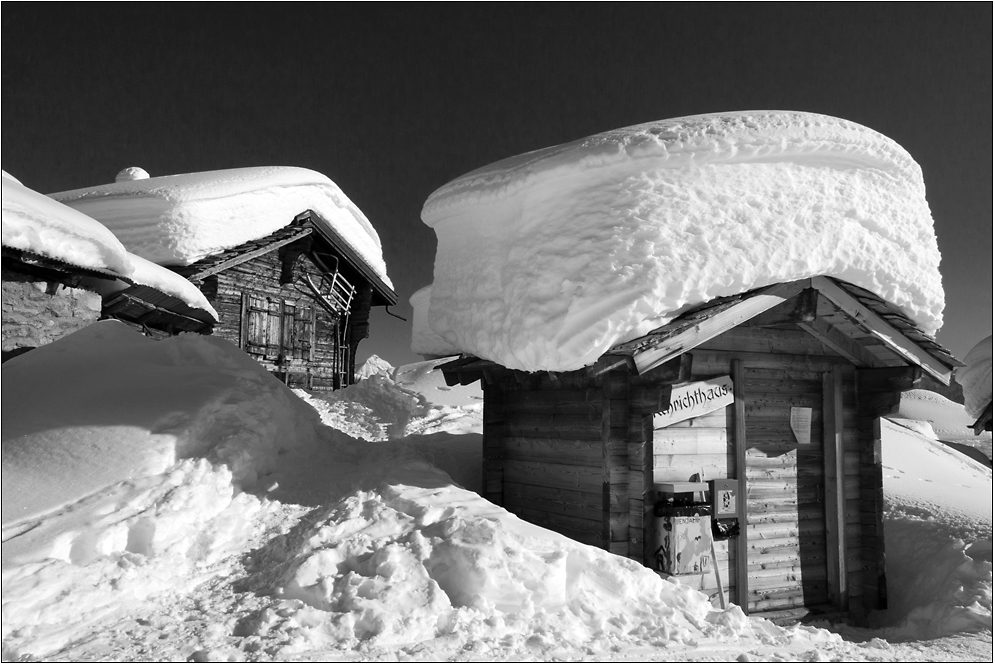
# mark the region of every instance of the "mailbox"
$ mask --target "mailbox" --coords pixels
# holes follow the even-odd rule
[[[701,482],[655,483],[657,499],[654,505],[654,517],[656,544],[654,555],[654,569],[668,575],[676,575],[707,572],[712,570],[711,545],[712,541],[711,506],[705,497],[709,489],[708,483]]]
[[[738,481],[734,479],[717,479],[708,481],[711,499],[710,504],[713,518],[712,527],[713,536],[715,540],[723,540],[740,535],[740,528],[738,517],[738,503],[741,499],[738,495]]]

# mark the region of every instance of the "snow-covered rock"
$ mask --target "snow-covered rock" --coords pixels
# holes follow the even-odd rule
[[[965,408],[968,414],[972,419],[977,420],[985,409],[992,401],[993,386],[992,365],[993,336],[989,335],[971,349],[965,359],[965,367],[957,371],[957,378],[963,387],[965,400]]]
[[[159,265],[188,265],[203,258],[249,241],[264,237],[290,224],[298,214],[311,210],[336,234],[355,251],[388,286],[392,286],[384,264],[379,236],[365,216],[335,183],[320,173],[297,167],[251,167],[244,168],[129,180],[52,194],[53,198],[93,217],[111,229],[130,251]]]
[[[930,334],[941,326],[944,299],[938,268],[940,258],[920,168],[905,150],[883,135],[846,120],[802,112],[758,111],[693,116],[637,125],[507,159],[457,178],[428,197],[421,218],[438,233],[438,246],[428,319],[432,330],[460,350],[523,370],[573,370],[590,363],[614,344],[643,335],[689,306],[774,283],[825,274],[862,286],[898,306]]]

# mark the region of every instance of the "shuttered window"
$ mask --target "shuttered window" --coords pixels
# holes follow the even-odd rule
[[[314,350],[315,310],[311,303],[287,301],[279,298],[260,297],[243,293],[243,332],[241,337],[245,351],[253,355],[278,364],[312,361]]]

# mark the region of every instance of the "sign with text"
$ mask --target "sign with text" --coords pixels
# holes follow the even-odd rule
[[[704,415],[733,403],[733,382],[730,376],[722,376],[699,382],[673,386],[672,391],[670,408],[653,416],[654,429],[658,429],[674,423]]]
[[[796,439],[799,444],[807,444],[811,443],[811,434],[812,408],[808,407],[791,407],[790,412],[790,427]]]

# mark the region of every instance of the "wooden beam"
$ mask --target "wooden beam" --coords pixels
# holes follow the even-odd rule
[[[823,319],[816,319],[809,322],[798,322],[798,326],[809,333],[825,345],[832,349],[859,367],[873,367],[883,365],[882,361],[876,356],[844,333]]]
[[[857,374],[858,390],[861,395],[868,395],[873,393],[894,392],[900,392],[916,388],[920,385],[921,371],[918,367],[900,366],[902,367],[894,367],[867,369],[862,368]]]
[[[834,367],[823,375],[823,441],[826,547],[829,601],[838,611],[845,612],[848,608],[849,590],[847,580],[846,549],[846,503],[844,483],[845,477],[843,439],[844,431],[843,380],[841,367]]]
[[[770,327],[783,326],[803,322],[809,322],[816,319],[818,304],[818,291],[811,288],[806,288],[797,297],[754,317],[746,324],[752,327]]]
[[[642,374],[707,341],[782,303],[798,294],[809,285],[807,279],[794,282],[778,284],[762,290],[748,297],[694,326],[647,348],[634,355],[637,371]]]
[[[614,368],[600,374],[602,390],[602,417],[601,421],[603,502],[602,509],[602,545],[604,549],[618,553],[617,548],[621,545],[612,546],[613,542],[622,540],[621,535],[614,533],[612,522],[612,496],[616,493],[626,498],[626,513],[628,501],[628,474],[629,380],[629,366],[625,363],[618,363],[619,356],[603,356],[597,364]],[[625,542],[626,549],[628,539],[626,527]],[[618,451],[625,451],[620,460]],[[619,482],[619,477],[624,477],[624,481]],[[622,555],[627,556],[628,549]]]
[[[747,440],[746,436],[745,393],[743,360],[732,360],[731,372],[734,385],[734,413],[733,434],[735,450],[735,472],[737,480],[737,517],[740,527],[740,534],[735,540],[735,602],[746,613],[749,603],[747,521],[747,477],[746,456]]]
[[[191,282],[201,280],[208,276],[221,272],[266,254],[285,245],[289,244],[309,235],[313,232],[313,228],[304,228],[300,232],[256,249],[237,256],[217,264],[211,267],[186,277]]]
[[[812,285],[833,302],[843,311],[877,337],[902,358],[922,368],[946,385],[950,385],[953,369],[945,365],[916,344],[875,312],[865,306],[826,276],[812,277]]]
[[[505,417],[502,392],[499,386],[484,383],[482,387],[484,399],[482,438],[482,483],[481,494],[487,500],[499,506],[504,506],[504,442],[500,430]]]

